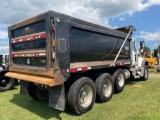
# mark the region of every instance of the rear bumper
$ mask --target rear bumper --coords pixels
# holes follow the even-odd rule
[[[44,76],[31,74],[23,73],[13,72],[9,72],[4,75],[7,77],[14,78],[25,81],[30,82],[31,82],[44,85],[50,86],[50,87],[63,84],[64,83],[63,80],[58,77],[55,78],[51,77]]]

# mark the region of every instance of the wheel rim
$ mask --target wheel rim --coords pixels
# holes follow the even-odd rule
[[[125,79],[124,81],[124,76],[121,72],[118,77],[118,83],[120,87],[123,87],[124,83]]]
[[[148,76],[148,72],[145,68],[145,78],[146,80]]]
[[[87,107],[91,104],[93,96],[93,92],[91,87],[92,86],[86,85],[82,87],[80,91],[79,98],[79,102],[82,107]]]
[[[112,84],[110,80],[108,79],[106,80],[105,81],[103,85],[103,92],[106,97],[110,96],[112,92]]]
[[[0,80],[0,87],[5,89],[6,88],[10,87],[12,83],[11,84],[11,80],[6,78],[7,79],[2,78],[4,79]]]

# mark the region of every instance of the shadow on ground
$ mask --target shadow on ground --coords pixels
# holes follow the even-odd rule
[[[10,102],[11,102],[16,105],[29,111],[33,113],[38,115],[40,117],[44,119],[46,119],[55,118],[60,120],[62,119],[60,115],[62,112],[48,106],[48,102],[46,101],[47,102],[43,102],[37,101],[33,99],[28,96],[24,96],[20,94],[15,94],[14,93],[13,98]],[[72,116],[73,114],[68,110],[63,111],[67,114]]]
[[[133,78],[126,80],[126,85],[133,85],[139,83],[137,82],[142,82],[142,80],[138,79],[131,79]]]

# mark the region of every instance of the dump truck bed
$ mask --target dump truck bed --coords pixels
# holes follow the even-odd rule
[[[12,25],[8,29],[9,33],[11,64],[9,68],[10,72],[6,74],[6,76],[24,80],[27,81],[52,86],[62,84],[72,73],[85,71],[88,70],[98,69],[111,67],[116,56],[123,42],[126,37],[127,33],[105,27],[98,25],[85,21],[66,15],[56,12],[52,11],[48,11],[43,13]],[[130,65],[130,45],[131,35],[130,35],[116,63],[117,66],[125,66]],[[48,78],[48,80],[45,79]]]

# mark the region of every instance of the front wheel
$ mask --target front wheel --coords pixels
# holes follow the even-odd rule
[[[139,78],[144,81],[148,80],[148,67],[146,65],[144,68],[144,72],[143,77]]]
[[[13,89],[13,88],[15,85],[15,80],[13,78],[9,78],[4,76],[5,77],[0,78],[0,92],[1,92]]]
[[[89,78],[85,77],[83,77],[79,79],[72,84],[69,90],[68,95],[68,105],[71,111],[72,111],[78,114],[79,115],[80,115],[87,112],[87,111],[91,110],[93,106],[95,101],[95,97],[96,95],[94,82]]]

